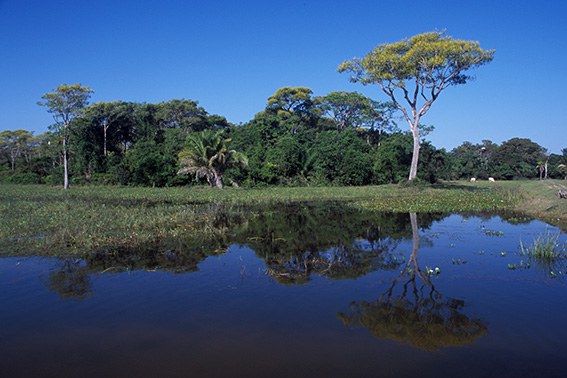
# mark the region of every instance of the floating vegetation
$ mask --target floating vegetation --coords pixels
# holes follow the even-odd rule
[[[441,272],[439,267],[435,267],[434,269],[427,266],[425,268],[426,273],[428,276],[435,275],[439,275]]]
[[[495,236],[499,237],[504,235],[504,232],[500,231],[498,231],[486,229],[485,232],[486,235],[489,236]]]
[[[509,270],[514,270],[519,269],[517,270],[529,269],[531,265],[529,261],[526,264],[522,259],[519,264],[515,264],[511,263],[507,265],[507,266]]]

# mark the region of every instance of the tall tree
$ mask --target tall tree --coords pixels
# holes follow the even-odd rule
[[[47,107],[49,113],[51,113],[55,121],[53,128],[61,134],[63,153],[64,177],[64,189],[69,189],[68,162],[68,149],[69,129],[72,121],[81,114],[83,109],[88,103],[90,96],[94,91],[88,87],[77,84],[69,85],[61,84],[52,92],[47,93],[42,96],[43,101],[38,102],[38,105]]]
[[[180,128],[189,131],[201,131],[205,129],[207,125],[207,113],[204,108],[199,106],[197,101],[181,99],[176,99],[157,104],[157,111],[156,116],[160,126],[164,128]]]
[[[127,108],[128,104],[120,101],[115,101],[111,102],[100,102],[89,105],[85,109],[85,113],[93,122],[101,127],[103,132],[103,152],[104,156],[108,156],[107,139],[108,130],[118,118],[127,112],[131,112],[132,110]]]
[[[382,90],[402,113],[409,126],[413,136],[413,153],[409,176],[409,180],[413,180],[417,174],[420,145],[419,125],[421,119],[427,112],[443,90],[452,85],[464,84],[471,78],[464,72],[490,62],[493,58],[494,50],[483,50],[478,42],[453,39],[442,32],[435,31],[418,35],[398,42],[380,45],[364,57],[343,62],[338,68],[339,72],[351,72],[351,81],[365,84],[378,84]]]
[[[381,114],[378,110],[380,104],[361,94],[356,92],[352,92],[334,91],[320,98],[321,106],[325,113],[336,122],[338,130],[343,130],[348,127],[364,127],[369,120],[370,116],[374,113],[375,118],[379,118]]]
[[[27,152],[28,143],[32,138],[32,133],[21,129],[13,131],[8,130],[0,132],[0,150],[5,150],[10,159],[11,169],[13,171],[15,170],[16,160],[23,154]]]
[[[543,147],[527,138],[513,138],[502,143],[496,151],[494,158],[497,168],[496,177],[508,179],[517,178],[532,178],[536,177],[538,165],[544,165],[537,163],[546,161],[546,151]]]

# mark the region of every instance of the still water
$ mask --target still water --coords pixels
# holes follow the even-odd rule
[[[432,377],[449,376],[472,377],[564,377],[567,373],[567,281],[562,260],[547,266],[520,253],[520,242],[529,245],[541,234],[559,235],[558,244],[567,242],[566,234],[541,222],[485,216],[402,214],[354,220],[342,219],[330,224],[324,219],[275,214],[240,229],[211,250],[100,251],[85,260],[30,257],[0,258],[0,377],[240,377]]]

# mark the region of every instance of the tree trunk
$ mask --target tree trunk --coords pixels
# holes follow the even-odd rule
[[[67,147],[67,146],[66,126],[64,127],[63,146],[63,155],[64,175],[64,189],[67,190],[69,189],[68,167],[67,148]]]
[[[412,257],[417,258],[417,253],[419,249],[419,235],[417,219],[417,214],[415,213],[410,213],[410,220],[412,231]]]
[[[417,170],[419,157],[420,145],[419,136],[419,132],[416,124],[412,129],[413,141],[413,147],[412,160],[410,169],[409,178],[410,181],[416,178],[417,174]]]
[[[214,174],[210,173],[208,174],[207,175],[207,181],[211,189],[213,189],[215,185],[215,178]]]
[[[104,124],[103,127],[103,147],[104,155],[106,158],[107,154],[107,133],[108,125]]]
[[[215,173],[215,184],[217,188],[222,189],[223,189],[224,183],[223,185],[223,180],[222,175],[218,174],[220,173]]]

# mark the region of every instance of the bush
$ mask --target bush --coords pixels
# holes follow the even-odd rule
[[[6,178],[6,182],[13,184],[21,184],[25,185],[32,184],[39,184],[43,183],[42,177],[35,173],[31,173],[29,172],[27,173],[16,173]]]
[[[90,183],[96,185],[115,185],[119,184],[119,183],[115,174],[110,173],[94,173],[91,177]]]

